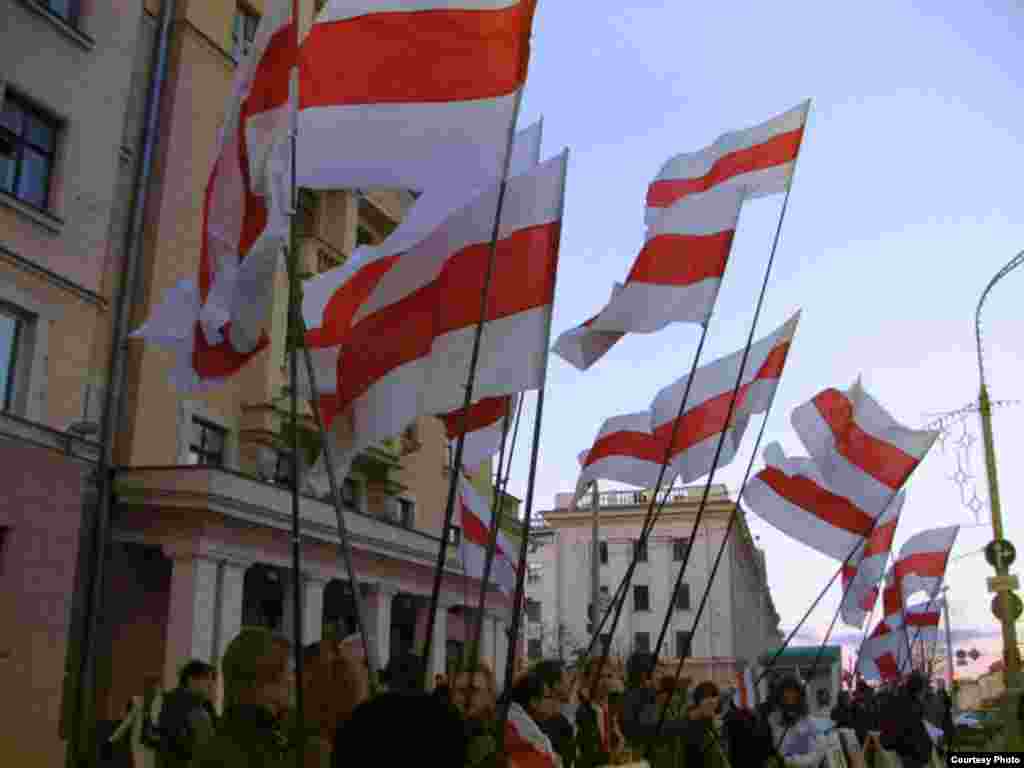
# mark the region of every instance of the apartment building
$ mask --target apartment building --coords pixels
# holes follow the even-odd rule
[[[95,506],[98,426],[108,378],[114,308],[129,253],[139,258],[139,291],[131,299],[131,329],[139,326],[174,283],[196,274],[201,232],[201,205],[236,64],[252,41],[263,4],[215,0],[172,0],[165,71],[156,65],[162,0],[0,0],[0,269],[0,618],[9,629],[0,640],[0,680],[19,695],[3,704],[0,753],[19,766],[53,765],[62,759],[69,625],[80,604],[80,530],[84,512]],[[169,385],[170,354],[133,338],[127,345],[126,384],[114,441],[115,499],[100,630],[96,706],[99,720],[114,721],[150,675],[173,687],[180,665],[192,657],[216,662],[242,625],[264,625],[291,636],[292,580],[301,579],[305,620],[302,643],[316,641],[328,623],[355,630],[353,591],[340,562],[333,504],[307,495],[302,498],[303,573],[291,572],[286,353],[287,285],[283,268],[276,278],[270,347],[227,384],[202,395],[182,396]],[[448,444],[440,421],[427,417],[397,437],[364,452],[343,484],[345,514],[379,659],[421,647],[450,476]],[[298,228],[303,272],[314,275],[343,263],[357,244],[380,242],[414,201],[405,191],[370,189],[301,195]],[[457,528],[451,537],[430,666],[439,673],[466,643],[479,585],[463,576]],[[147,96],[154,76],[163,81],[140,239],[130,239],[137,173],[145,142]],[[492,591],[484,624],[484,657],[504,667],[510,600]],[[485,465],[474,482],[490,495],[491,468]],[[314,430],[307,413],[302,428]]]
[[[781,641],[776,613],[768,586],[764,553],[754,543],[741,512],[730,536],[700,624],[693,630],[696,612],[734,505],[725,486],[715,485],[693,544],[690,561],[673,608],[661,660],[676,660],[693,632],[691,657],[686,663],[686,674],[696,680],[711,679],[732,686],[736,672]],[[602,639],[617,656],[654,649],[688,543],[704,486],[670,489],[662,516],[644,548],[638,542],[651,492],[614,490],[598,494],[600,610],[609,604],[639,547],[638,564],[614,638],[605,632]],[[527,581],[527,618],[525,652],[528,659],[559,657],[570,659],[590,642],[593,629],[590,621],[593,538],[592,496],[586,495],[575,509],[570,509],[571,494],[559,493],[554,509],[542,513],[545,525],[531,534]]]

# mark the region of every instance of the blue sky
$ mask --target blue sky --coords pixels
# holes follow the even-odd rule
[[[623,3],[608,13],[570,3],[540,0],[534,31],[533,54],[520,125],[545,116],[544,155],[570,147],[570,169],[552,337],[592,315],[607,300],[613,282],[624,278],[643,239],[643,200],[647,185],[669,155],[701,148],[724,132],[756,124],[811,97],[814,102],[757,337],[764,336],[801,307],[804,311],[764,440],[780,440],[788,453],[805,454],[788,421],[792,409],[826,386],[847,387],[860,373],[868,390],[905,424],[921,427],[932,413],[958,409],[977,397],[978,380],[973,323],[975,305],[990,277],[1024,247],[1024,217],[1020,217],[1024,135],[1018,41],[1024,38],[1024,12],[1011,1],[980,4],[883,2],[812,7],[807,3]],[[653,335],[628,337],[585,374],[551,356],[534,509],[550,509],[555,493],[573,488],[578,468],[575,459],[607,416],[645,409],[660,388],[688,371],[700,330],[679,324]],[[779,195],[746,204],[703,358],[706,363],[738,349],[746,339],[782,200]],[[1024,399],[1024,326],[1019,297],[1024,295],[1024,267],[998,285],[985,306],[986,356],[991,394],[995,399]],[[753,517],[750,525],[767,552],[770,584],[785,627],[793,626],[837,566]],[[896,546],[917,530],[939,525],[976,523],[949,477],[957,468],[953,450],[936,447],[911,481]],[[993,573],[976,551],[991,539],[990,527],[964,528],[948,574],[954,627],[983,635],[995,628],[984,579]],[[1024,446],[1024,404],[999,410],[995,421],[1006,535],[1024,547],[1024,481],[1018,468]],[[526,408],[509,490],[525,497],[532,415]],[[715,475],[735,493],[749,460],[759,423],[753,422],[738,459]],[[837,588],[812,616],[809,632],[823,634],[839,601]],[[980,442],[971,453],[981,496],[987,499]],[[996,642],[983,636],[973,644],[986,652]]]

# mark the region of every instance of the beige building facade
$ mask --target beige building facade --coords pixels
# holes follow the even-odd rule
[[[107,384],[114,310],[129,249],[137,245],[140,284],[131,302],[130,327],[137,329],[172,285],[196,275],[201,233],[201,205],[236,64],[252,37],[263,3],[175,0],[141,242],[128,242],[159,28],[161,0],[0,0],[0,105],[0,396],[0,620],[14,629],[0,643],[0,680],[7,689],[30,692],[31,706],[10,696],[3,706],[0,753],[20,766],[54,765],[62,760],[67,687],[63,681],[81,562],[78,543],[83,511],[95,506],[96,435]],[[314,642],[329,623],[354,631],[353,591],[339,557],[334,505],[308,495],[301,500],[303,573],[291,570],[285,340],[288,287],[283,267],[276,278],[270,347],[227,384],[200,396],[182,396],[169,385],[170,353],[134,339],[127,344],[126,385],[114,443],[115,499],[99,645],[97,704],[99,720],[115,721],[149,676],[173,688],[181,664],[194,657],[215,663],[242,625],[263,625],[291,636],[293,579],[301,579],[304,617],[301,642]],[[360,456],[343,487],[345,515],[379,660],[421,649],[450,476],[448,443],[439,420],[429,418]],[[303,194],[297,225],[304,273],[315,274],[343,263],[356,244],[382,241],[413,202],[409,193],[391,190]],[[439,673],[462,651],[474,616],[478,585],[463,575],[456,532],[450,541],[430,668]],[[508,653],[509,600],[491,591],[484,623],[484,657],[502,669]],[[490,467],[485,465],[475,483],[490,495]]]

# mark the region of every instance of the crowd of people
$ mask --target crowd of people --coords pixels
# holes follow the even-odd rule
[[[914,676],[900,689],[874,690],[862,684],[852,696],[843,692],[834,710],[810,709],[806,686],[794,676],[775,679],[768,700],[751,710],[739,706],[731,689],[722,691],[714,682],[659,677],[653,655],[635,652],[626,663],[592,658],[572,667],[558,660],[542,660],[517,677],[508,691],[499,696],[495,673],[486,663],[452,671],[450,679],[440,678],[431,693],[422,692],[424,666],[418,655],[393,657],[383,674],[381,690],[372,691],[359,639],[330,637],[303,650],[303,726],[296,726],[294,678],[289,642],[265,630],[246,627],[230,644],[222,659],[223,713],[215,709],[217,670],[196,660],[183,668],[177,689],[161,695],[151,680],[110,741],[132,745],[136,764],[151,768],[294,767],[299,748],[306,768],[339,768],[367,760],[380,765],[410,765],[416,762],[472,768],[593,768],[645,760],[654,768],[689,766],[796,766],[815,768],[825,763],[818,722],[825,711],[836,726],[856,733],[849,763],[862,762],[865,749],[882,748],[899,754],[906,768],[921,768],[932,759],[932,741],[922,719],[932,717],[947,725],[951,712],[935,705],[944,692],[929,690],[922,676]]]

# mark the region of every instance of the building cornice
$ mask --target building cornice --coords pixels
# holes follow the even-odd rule
[[[103,296],[88,289],[16,253],[0,243],[0,257],[17,268],[41,278],[52,284],[101,309],[106,309],[109,303]]]
[[[99,460],[100,447],[98,443],[70,434],[53,429],[45,425],[18,417],[8,413],[0,413],[0,437],[4,437],[61,453],[67,456],[89,463],[95,464]]]

